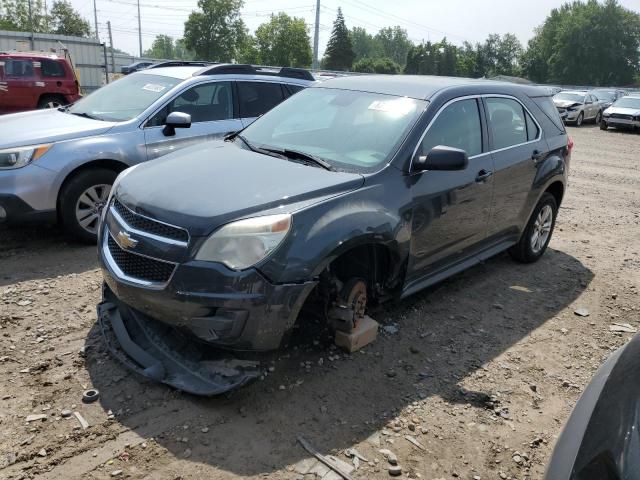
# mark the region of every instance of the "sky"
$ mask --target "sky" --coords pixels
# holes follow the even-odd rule
[[[342,7],[348,29],[354,26],[364,27],[373,34],[384,27],[398,25],[406,29],[413,42],[438,41],[443,37],[456,44],[460,44],[466,40],[473,43],[481,42],[491,33],[514,33],[524,45],[533,36],[535,27],[543,23],[550,10],[566,2],[559,0],[321,0],[320,31],[320,55],[324,52],[338,8]],[[115,47],[138,56],[137,9],[136,0],[71,0],[75,8],[94,26],[94,1],[97,5],[98,25],[101,41],[108,40],[106,21],[111,21]],[[182,37],[184,23],[190,12],[197,7],[197,0],[140,0],[141,8],[143,50],[149,48],[157,34],[166,34],[175,38]],[[242,16],[247,26],[252,32],[272,14],[282,11],[292,16],[301,17],[306,20],[313,42],[313,25],[315,21],[315,0],[245,0]],[[619,0],[620,5],[640,13],[640,0]]]

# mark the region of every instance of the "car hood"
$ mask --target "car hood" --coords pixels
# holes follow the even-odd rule
[[[553,100],[554,103],[556,107],[566,108],[579,105],[583,105],[582,103],[573,101],[561,100]]]
[[[610,114],[620,114],[636,116],[640,116],[640,109],[635,108],[621,107],[615,107],[613,106],[608,108],[605,112],[605,113]]]
[[[46,109],[0,116],[0,131],[2,131],[2,140],[0,140],[0,148],[4,148],[47,143],[103,134],[113,127],[115,123],[89,119],[62,112],[56,109]]]
[[[364,176],[354,173],[334,172],[258,153],[242,148],[230,142],[215,141],[187,148],[153,161],[140,164],[122,176],[115,189],[115,194],[121,202],[138,213],[171,224],[187,228],[193,236],[207,235],[221,225],[233,220],[247,217],[274,209],[280,212],[291,212],[328,197],[356,189],[364,183]]]

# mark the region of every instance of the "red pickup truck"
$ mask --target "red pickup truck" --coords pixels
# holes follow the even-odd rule
[[[79,85],[74,71],[69,61],[55,54],[36,52],[0,52],[0,113],[10,113],[43,108],[54,108],[74,102],[80,98]]]

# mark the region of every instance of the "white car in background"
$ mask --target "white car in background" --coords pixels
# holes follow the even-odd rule
[[[633,129],[640,129],[640,96],[626,96],[619,99],[603,112],[603,117],[600,123],[600,129],[606,130],[610,127]]]

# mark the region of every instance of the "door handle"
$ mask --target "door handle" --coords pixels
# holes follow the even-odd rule
[[[479,183],[485,181],[494,174],[492,171],[489,171],[482,169],[484,170],[479,171],[475,181]]]

